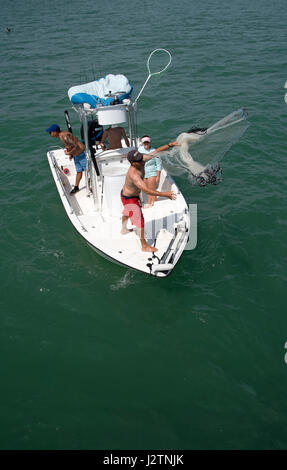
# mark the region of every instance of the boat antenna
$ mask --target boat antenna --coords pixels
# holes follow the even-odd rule
[[[167,69],[171,62],[172,58],[170,52],[165,49],[158,48],[160,49],[155,49],[149,56],[147,62],[148,76],[144,84],[135,100],[133,104],[135,106],[136,103],[138,99],[142,93],[147,83],[151,77],[151,76],[162,73],[163,72]],[[169,60],[167,64],[164,68],[159,71],[153,72],[151,72],[150,67],[150,60],[153,54],[159,51],[162,51],[168,54],[169,58]]]

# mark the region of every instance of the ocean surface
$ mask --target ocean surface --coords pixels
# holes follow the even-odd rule
[[[286,44],[287,7],[284,0],[202,1],[180,0],[64,1],[1,1],[0,36],[1,90],[0,141],[1,165],[1,236],[0,449],[283,449],[287,447],[287,368],[286,267],[286,171],[287,108],[284,98],[287,77]],[[223,182],[216,186],[192,187],[184,176],[175,178],[189,204],[198,204],[198,243],[194,250],[186,251],[170,277],[158,280],[113,264],[93,252],[71,225],[62,206],[47,162],[46,151],[55,143],[44,130],[53,122],[65,128],[64,110],[69,109],[73,130],[79,135],[79,121],[68,100],[67,91],[69,87],[113,73],[125,73],[134,88],[134,98],[147,77],[146,60],[151,50],[162,47],[170,51],[173,59],[168,71],[150,80],[139,102],[138,134],[151,133],[154,147],[168,142],[193,125],[208,126],[243,105],[248,111],[251,127],[223,160]]]

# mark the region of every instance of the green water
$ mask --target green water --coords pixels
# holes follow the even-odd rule
[[[287,337],[286,300],[286,150],[287,109],[284,99],[284,85],[287,78],[286,51],[286,2],[261,0],[233,2],[180,0],[132,1],[38,2],[34,0],[8,2],[1,0],[0,36],[1,98],[0,138],[1,160],[1,352],[0,449],[284,449],[287,441],[287,365],[284,360]],[[53,121],[64,127],[64,109],[70,109],[67,94],[68,87],[112,73],[124,73],[133,85],[135,98],[147,75],[145,63],[149,53],[157,47],[167,48],[173,55],[172,65],[164,74],[151,80],[139,102],[139,134],[151,133],[154,146],[167,142],[192,125],[207,126],[242,106],[246,106],[252,125],[244,137],[223,160],[224,181],[216,187],[192,188],[183,176],[175,178],[188,202],[198,206],[198,243],[195,250],[185,252],[172,275],[164,280],[155,279],[110,263],[92,251],[70,224],[58,196],[46,158],[47,149],[54,143],[44,131]],[[70,115],[73,129],[79,134],[79,121],[72,109]]]

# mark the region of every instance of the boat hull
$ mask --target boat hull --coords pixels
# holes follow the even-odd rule
[[[87,189],[85,178],[81,181],[80,191],[74,195],[69,195],[75,179],[75,171],[74,166],[61,148],[47,153],[48,162],[61,200],[68,216],[75,229],[98,254],[112,262],[156,277],[166,277],[171,273],[181,256],[187,244],[190,228],[190,220],[188,208],[183,196],[170,176],[163,170],[159,187],[159,191],[173,190],[177,195],[177,199],[173,201],[159,197],[153,208],[143,210],[145,221],[145,232],[148,243],[155,246],[158,250],[155,254],[142,252],[139,238],[134,230],[125,236],[120,233],[121,226],[122,206],[120,200],[120,191],[128,166],[126,159],[126,152],[117,152],[104,158],[105,151],[99,159],[99,166],[103,175],[102,181],[98,182],[98,202],[95,206],[94,196]],[[143,194],[143,203],[146,196]]]

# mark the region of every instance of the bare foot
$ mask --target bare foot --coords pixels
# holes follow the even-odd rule
[[[147,252],[154,252],[158,251],[158,249],[154,247],[152,247],[147,244],[146,245],[142,245],[142,251]]]
[[[134,231],[132,230],[134,229],[122,229],[120,233],[123,234],[127,234]]]

